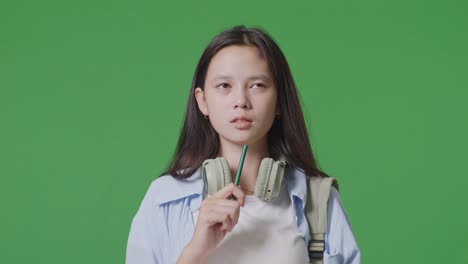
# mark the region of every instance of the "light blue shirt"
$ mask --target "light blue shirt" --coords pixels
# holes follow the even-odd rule
[[[153,181],[146,194],[132,222],[127,245],[126,258],[126,264],[158,264],[175,263],[187,243],[191,240],[195,227],[192,213],[200,208],[202,201],[203,180],[199,169],[193,175],[186,179],[177,179],[168,175],[162,176]],[[339,192],[333,187],[329,198],[328,213],[328,231],[325,236],[324,264],[345,263],[360,264],[360,251],[355,240],[350,224],[342,205]],[[298,229],[304,238],[305,245],[307,245],[310,238],[308,225],[304,210],[307,193],[306,177],[302,169],[287,167],[284,176],[290,198],[294,205]]]

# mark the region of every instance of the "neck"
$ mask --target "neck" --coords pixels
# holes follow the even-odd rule
[[[262,159],[269,157],[268,148],[266,138],[265,136],[264,139],[257,142],[248,145],[248,149],[244,161],[242,172],[240,177],[239,184],[244,190],[254,191],[259,169]],[[239,166],[240,158],[242,153],[243,145],[239,145],[231,142],[220,140],[220,151],[218,156],[224,157],[228,161],[231,173],[232,180],[234,183],[237,172]],[[247,191],[246,194],[250,194]]]

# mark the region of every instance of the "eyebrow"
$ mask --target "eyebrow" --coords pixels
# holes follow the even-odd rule
[[[260,79],[266,82],[271,81],[271,78],[266,75],[262,74],[258,75],[254,75],[247,78],[247,80],[251,81],[252,80]],[[233,79],[233,77],[228,75],[216,75],[212,80],[212,81],[227,80]]]

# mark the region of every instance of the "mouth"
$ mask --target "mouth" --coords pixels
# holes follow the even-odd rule
[[[231,124],[232,124],[238,129],[247,129],[251,127],[252,125],[252,120],[249,119],[244,117],[237,117],[232,120],[231,119]]]
[[[242,122],[251,122],[253,121],[245,117],[241,116],[237,117],[236,117],[231,120],[231,123]]]

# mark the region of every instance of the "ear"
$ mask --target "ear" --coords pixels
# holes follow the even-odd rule
[[[199,87],[198,86],[195,90],[195,99],[196,99],[199,110],[201,111],[203,115],[208,115],[208,110],[205,98],[204,91]]]

